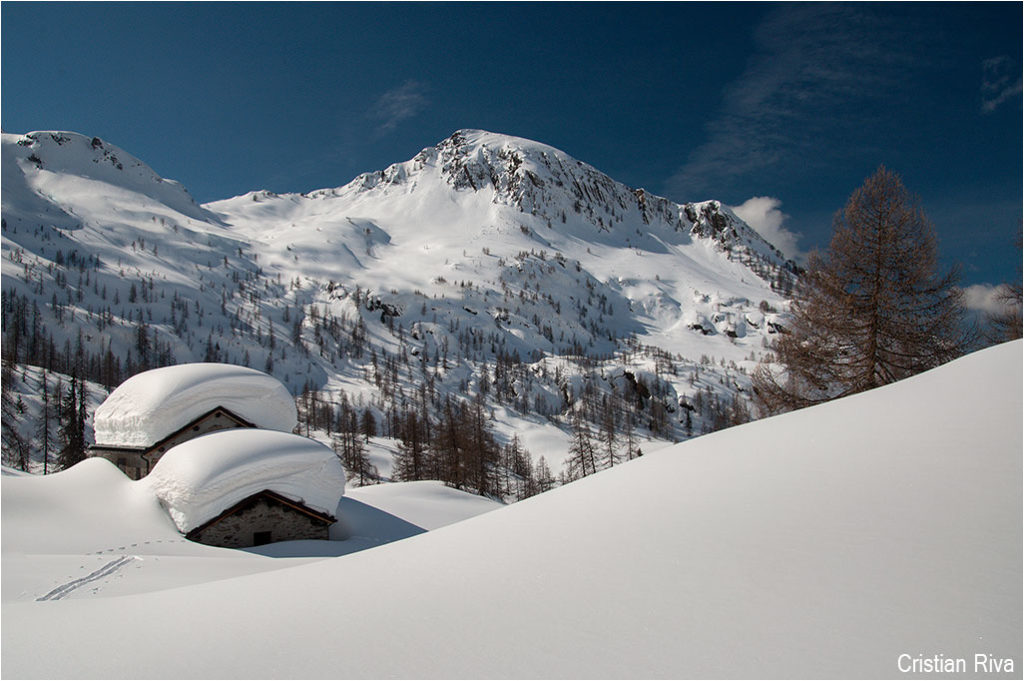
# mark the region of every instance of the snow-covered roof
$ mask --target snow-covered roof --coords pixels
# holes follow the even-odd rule
[[[95,412],[94,423],[97,445],[143,447],[153,444],[216,407],[223,407],[261,428],[290,432],[297,423],[297,413],[293,398],[283,384],[265,373],[247,367],[214,363],[190,363],[150,370],[131,377],[114,390]]]
[[[256,429],[231,429],[204,435],[171,448],[139,483],[148,486],[168,511],[181,532],[186,533],[218,515],[240,501],[263,490],[270,490],[300,503],[314,510],[334,516],[339,502],[344,493],[345,473],[339,459],[331,449],[316,441],[289,433]]]

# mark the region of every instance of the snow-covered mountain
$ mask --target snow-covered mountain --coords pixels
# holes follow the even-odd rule
[[[181,185],[158,177],[146,164],[107,142],[64,131],[3,135],[2,258],[5,351],[10,358],[68,373],[79,356],[89,378],[108,385],[149,366],[206,359],[248,365],[271,372],[297,393],[309,388],[373,411],[380,423],[419,400],[438,406],[445,396],[482,393],[502,433],[519,432],[529,448],[565,441],[570,414],[580,406],[596,428],[601,403],[610,400],[640,440],[665,443],[699,434],[743,418],[748,369],[763,355],[777,324],[796,267],[717,201],[680,205],[620,183],[553,148],[529,140],[466,129],[406,160],[333,189],[281,196],[261,190],[199,207]]]
[[[358,525],[349,541],[309,542],[340,547],[370,537],[405,540],[327,560],[275,559],[183,542],[150,494],[99,459],[50,477],[3,477],[3,676],[15,678],[898,678],[925,659],[965,660],[957,678],[1014,678],[1021,670],[1021,404],[1022,343],[1017,341],[971,355],[897,384],[686,442],[522,502],[481,514],[489,502],[428,483],[415,483],[415,504],[394,504],[402,485],[373,486],[344,497],[337,514]],[[424,517],[443,511],[446,520],[477,516],[424,534]],[[59,642],[60,654],[40,655],[40,637]]]

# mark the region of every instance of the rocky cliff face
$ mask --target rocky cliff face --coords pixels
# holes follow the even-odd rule
[[[780,269],[793,275],[798,268],[717,200],[679,204],[641,189],[634,189],[614,180],[593,167],[549,146],[519,138],[476,130],[460,130],[434,147],[426,148],[409,161],[392,165],[381,171],[362,175],[345,187],[311,194],[315,197],[344,195],[356,191],[411,191],[434,173],[456,192],[486,192],[492,202],[543,220],[549,228],[566,223],[571,216],[590,225],[598,233],[618,233],[627,238],[638,229],[676,242],[683,235],[712,242],[725,251],[736,251],[736,257],[754,266],[759,275]]]

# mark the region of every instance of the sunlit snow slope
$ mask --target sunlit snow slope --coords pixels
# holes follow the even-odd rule
[[[75,363],[89,368],[87,378],[110,390],[134,373],[157,366],[202,360],[248,366],[270,373],[297,395],[310,388],[336,404],[344,398],[372,411],[378,423],[415,406],[422,387],[435,416],[446,398],[485,394],[488,408],[502,414],[496,426],[504,442],[521,429],[544,435],[526,440],[528,448],[557,436],[564,453],[571,416],[587,406],[585,418],[597,428],[596,408],[606,396],[646,450],[722,427],[725,413],[736,422],[750,395],[748,375],[783,324],[796,266],[717,200],[680,204],[623,184],[559,150],[530,140],[476,130],[460,130],[412,158],[329,189],[282,196],[261,190],[198,207],[184,188],[108,142],[67,131],[2,135],[3,220],[0,236],[5,347],[16,363],[69,373]],[[547,460],[559,474],[563,454],[551,451]],[[27,438],[33,421],[28,418],[15,426]]]
[[[740,426],[670,448],[492,513],[374,550],[269,573],[118,599],[4,604],[2,674],[9,677],[592,677],[897,677],[900,653],[967,658],[979,653],[1009,659],[1021,670],[1021,574],[1022,345],[1019,341],[977,353],[907,381],[804,411]],[[60,655],[39,655],[41,633],[60,644]]]

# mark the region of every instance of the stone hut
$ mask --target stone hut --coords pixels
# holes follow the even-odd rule
[[[237,548],[295,539],[328,539],[330,526],[336,522],[337,507],[344,492],[345,474],[339,459],[331,449],[316,441],[293,434],[257,429],[231,429],[201,436],[169,449],[141,483],[149,487],[186,538],[209,545]]]
[[[221,430],[236,428],[259,428],[290,432],[298,422],[294,401],[282,383],[265,373],[244,367],[213,363],[193,363],[160,368],[135,375],[116,388],[96,411],[94,422],[97,444],[90,448],[89,455],[107,458],[130,477],[137,480],[147,475],[168,450],[193,438]]]

